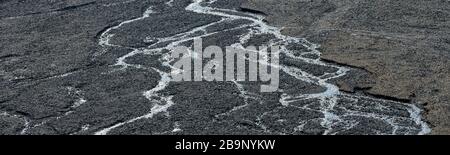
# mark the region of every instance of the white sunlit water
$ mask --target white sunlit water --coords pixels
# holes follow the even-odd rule
[[[355,117],[378,120],[388,124],[393,130],[377,131],[376,134],[426,134],[430,132],[430,128],[422,119],[420,114],[421,110],[413,104],[409,104],[344,93],[340,92],[338,87],[329,82],[329,81],[346,75],[350,68],[335,65],[322,62],[320,59],[313,59],[302,57],[302,55],[296,56],[294,51],[289,49],[286,45],[293,44],[300,44],[309,50],[308,54],[320,55],[320,51],[316,49],[320,46],[309,42],[303,38],[299,38],[283,35],[280,28],[274,27],[267,24],[263,21],[264,16],[227,9],[210,7],[215,1],[194,0],[185,10],[201,14],[221,17],[221,20],[197,27],[185,32],[162,38],[150,38],[158,42],[145,48],[133,48],[131,52],[117,59],[116,66],[120,66],[124,69],[131,67],[150,70],[160,75],[160,79],[157,84],[153,89],[143,92],[144,96],[153,103],[153,108],[147,114],[133,118],[129,120],[112,125],[96,132],[97,135],[104,135],[115,129],[127,124],[135,122],[139,120],[151,118],[159,113],[169,113],[168,108],[176,104],[172,100],[173,96],[164,95],[162,92],[169,86],[171,80],[170,73],[157,68],[148,68],[138,65],[125,63],[125,59],[139,54],[156,55],[161,54],[159,61],[164,67],[173,68],[170,63],[174,61],[170,56],[170,52],[162,52],[165,50],[171,50],[185,42],[214,35],[220,32],[248,28],[248,32],[240,37],[240,41],[232,46],[240,47],[253,37],[264,34],[269,34],[274,36],[273,40],[269,41],[270,45],[278,45],[282,48],[280,52],[290,58],[310,64],[334,68],[336,68],[335,72],[326,74],[326,76],[315,76],[299,68],[285,65],[281,63],[275,67],[290,76],[300,81],[314,84],[326,89],[320,93],[304,94],[295,94],[283,93],[279,101],[284,108],[296,108],[323,113],[323,117],[309,120],[305,120],[298,122],[298,126],[293,129],[295,131],[300,131],[304,130],[306,124],[312,121],[320,121],[320,125],[326,130],[322,134],[336,134],[351,129],[359,124],[358,120],[348,118]],[[103,47],[105,53],[107,48],[122,47],[111,43],[111,38],[114,38],[113,30],[118,29],[127,24],[133,23],[149,17],[154,13],[152,5],[145,11],[141,17],[125,21],[105,31],[101,36],[98,44]],[[225,113],[215,116],[228,115],[245,108],[250,104],[247,100],[256,100],[259,102],[264,102],[261,96],[245,89],[244,84],[234,81],[236,87],[244,101],[245,104],[240,105]],[[205,28],[235,20],[245,20],[250,22],[220,31],[208,32]],[[410,113],[408,117],[392,114],[384,114],[383,111],[388,111],[392,108],[391,104]],[[309,105],[300,106],[291,104],[313,99],[318,101],[310,104],[318,104],[319,109],[310,108]],[[264,131],[270,132],[270,127],[266,124],[260,122],[256,124],[261,127]],[[179,124],[175,122],[173,132],[178,132],[183,130]],[[341,105],[340,100],[345,100],[353,107],[348,107]],[[274,111],[268,111],[257,118],[260,120],[270,114]],[[177,0],[171,0],[166,3],[167,6],[173,7]],[[167,46],[161,47],[156,47],[157,43],[170,42]],[[403,121],[411,121],[414,125],[408,126],[401,123]],[[342,111],[339,113],[334,112],[338,109]],[[371,112],[374,108],[376,112]],[[363,103],[367,105],[358,105]]]

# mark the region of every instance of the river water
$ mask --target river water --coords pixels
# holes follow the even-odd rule
[[[125,21],[105,31],[99,41],[99,45],[103,47],[105,52],[112,48],[131,48],[131,52],[117,59],[115,65],[121,69],[135,68],[148,70],[161,76],[156,87],[141,94],[153,103],[153,108],[145,115],[121,122],[100,130],[95,133],[100,135],[107,134],[119,129],[123,131],[137,124],[147,122],[155,122],[168,125],[164,127],[153,127],[154,132],[148,134],[326,134],[375,134],[379,135],[392,134],[426,134],[430,132],[428,125],[422,120],[420,109],[414,105],[357,94],[342,93],[330,80],[343,77],[353,68],[322,62],[319,57],[321,53],[317,50],[319,46],[304,39],[283,35],[280,28],[271,26],[264,22],[264,15],[239,11],[237,2],[226,0],[196,0],[192,1],[180,0],[170,0],[150,6],[140,17]],[[176,47],[182,45],[192,46],[192,40],[202,38],[205,44],[223,46],[245,47],[249,45],[281,46],[280,64],[275,67],[280,68],[280,92],[274,93],[260,93],[258,89],[261,83],[249,82],[206,83],[198,82],[199,88],[194,84],[171,82],[170,72],[174,61],[170,56],[170,51]],[[117,32],[138,23],[151,23],[147,18],[155,19],[168,17],[163,15],[165,10],[178,11],[189,14],[201,24],[193,26],[186,30],[173,31],[168,24],[167,30],[171,31],[160,35],[148,35],[144,41],[149,44],[142,47],[134,47],[118,44],[113,42]],[[148,61],[156,62],[157,65],[145,65],[131,62],[128,59],[141,56],[152,57]],[[227,87],[208,96],[208,88],[216,85]],[[234,103],[230,106],[221,107],[207,103],[215,102],[215,98],[223,104]],[[235,102],[223,102],[228,94],[236,95]],[[198,99],[194,97],[187,97],[185,90],[177,90],[177,88],[192,89],[189,95],[198,95]],[[179,17],[180,24],[190,19]],[[207,114],[203,115],[205,111],[214,111]],[[215,108],[222,109],[218,111],[210,110]],[[205,104],[201,108],[203,100]]]

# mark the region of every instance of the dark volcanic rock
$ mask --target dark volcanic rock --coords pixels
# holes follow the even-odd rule
[[[118,121],[142,114],[138,111],[145,111],[152,107],[142,95],[142,92],[155,86],[160,75],[137,70],[115,71],[115,67],[108,67],[104,64],[114,64],[116,59],[124,54],[125,50],[116,50],[97,57],[93,55],[101,50],[98,44],[99,35],[106,29],[120,22],[141,16],[143,11],[152,3],[159,3],[138,0],[131,3],[123,3],[117,0],[113,1],[91,1],[86,0],[68,1],[38,1],[34,0],[20,1],[13,0],[0,2],[0,43],[0,88],[0,113],[4,111],[26,117],[30,123],[30,128],[41,123],[44,125],[28,130],[29,133],[40,134],[67,134],[81,131],[83,125],[90,125],[91,129],[108,126]],[[24,128],[23,121],[15,117],[1,116],[2,134],[17,134]]]

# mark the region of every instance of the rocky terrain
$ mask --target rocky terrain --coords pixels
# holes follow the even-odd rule
[[[448,105],[449,70],[448,55],[449,44],[448,1],[408,2],[356,0],[357,1],[289,0],[281,2],[267,0],[90,0],[2,0],[0,6],[0,134],[98,134],[309,134],[409,134],[448,133],[449,109]],[[280,58],[280,92],[270,93],[259,93],[260,82],[172,82],[169,73],[174,60],[167,57],[173,48],[180,45],[192,46],[192,40],[202,38],[204,47],[209,45],[242,47],[246,45],[277,45],[282,47]]]
[[[283,28],[283,33],[289,35],[308,38],[310,41],[321,44],[322,60],[363,69],[371,76],[359,81],[351,81],[341,80],[335,81],[342,90],[350,92],[361,91],[368,94],[401,101],[422,104],[426,110],[426,118],[433,127],[434,134],[450,134],[450,77],[450,1],[444,0],[425,1],[421,0],[417,1],[409,0],[402,1],[392,0],[287,0],[282,2],[271,0],[249,0],[249,2],[243,5],[244,8],[263,12],[268,15],[267,21],[272,24]]]

